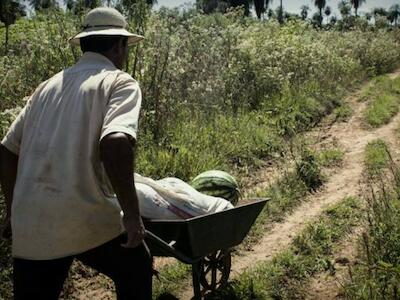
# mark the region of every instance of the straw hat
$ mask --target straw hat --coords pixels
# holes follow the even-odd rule
[[[80,45],[80,38],[96,35],[108,36],[106,35],[115,36],[115,35],[128,37],[128,45],[132,45],[138,42],[145,37],[135,34],[131,33],[126,30],[127,25],[128,25],[123,16],[120,12],[113,8],[103,7],[99,7],[89,11],[84,20],[83,25],[83,30],[70,39],[69,41],[71,45],[78,46]]]

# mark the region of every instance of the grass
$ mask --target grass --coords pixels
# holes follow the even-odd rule
[[[369,82],[367,86],[362,92],[359,98],[358,99],[363,102],[366,101],[370,101],[380,95],[382,91],[388,91],[392,90],[393,86],[392,81],[390,77],[386,75],[382,75],[374,78]]]
[[[358,222],[360,214],[359,200],[352,198],[346,198],[338,204],[330,208],[323,213],[319,220],[308,225],[294,240],[290,248],[274,257],[272,261],[259,264],[258,266],[253,269],[248,271],[230,283],[230,285],[225,289],[212,296],[213,299],[298,299],[303,297],[305,292],[304,287],[307,280],[314,274],[318,272],[331,269],[333,272],[332,255],[336,243],[342,239]]]
[[[319,152],[317,159],[318,159],[319,163],[322,167],[329,167],[327,168],[336,167],[340,167],[342,164],[344,156],[344,152],[341,149],[337,148],[334,148],[330,149],[325,149]]]
[[[348,121],[353,114],[354,111],[353,110],[349,103],[345,102],[342,105],[334,109],[333,113],[336,122],[344,122]]]
[[[369,176],[366,178],[369,191],[365,198],[367,206],[366,214],[363,217],[366,227],[361,239],[359,241],[361,263],[354,267],[351,271],[351,276],[345,286],[344,291],[347,299],[399,299],[400,281],[400,221],[399,217],[400,213],[400,168],[392,161],[388,148],[383,142],[378,140],[374,143],[367,146],[365,153],[365,167],[367,171],[372,170],[375,176]]]
[[[173,291],[177,291],[181,289],[186,286],[191,284],[189,277],[191,273],[191,266],[178,262],[171,265],[167,266],[160,270],[159,269],[160,275],[160,280],[155,279],[153,286],[153,299],[162,299],[163,295],[169,294]]]
[[[365,113],[365,119],[367,123],[373,127],[378,127],[385,124],[389,123],[392,117],[397,114],[399,110],[398,105],[399,107],[399,99],[394,96],[385,94],[375,99],[367,109]]]
[[[365,170],[369,176],[377,176],[382,175],[382,172],[389,166],[390,160],[390,155],[388,146],[382,139],[378,139],[368,143],[365,149],[364,158],[364,162]]]
[[[400,98],[400,79],[397,78],[393,80],[386,76],[382,76],[375,80],[375,84],[373,84],[366,89],[364,93],[361,97],[361,99],[368,99],[369,103],[367,108],[364,114],[364,118],[367,124],[373,127],[378,127],[388,123],[391,119],[391,118],[397,114],[399,110]]]
[[[218,169],[233,173],[240,173],[245,174],[256,168],[261,159],[267,159],[283,151],[284,142],[274,131],[270,117],[262,112],[240,113],[235,117],[227,115],[217,115],[206,123],[202,117],[197,118],[181,117],[185,121],[178,124],[171,124],[170,133],[160,145],[154,143],[151,136],[142,135],[139,144],[137,163],[137,172],[153,178],[177,177],[187,182],[202,172],[213,169]]]

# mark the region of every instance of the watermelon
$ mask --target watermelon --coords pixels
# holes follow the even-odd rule
[[[205,194],[216,197],[220,197],[230,201],[233,205],[237,204],[240,197],[240,193],[237,182],[234,177],[226,172],[218,170],[211,170],[202,173],[195,177],[192,181],[191,185],[198,191]]]

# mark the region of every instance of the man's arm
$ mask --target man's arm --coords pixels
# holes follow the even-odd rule
[[[13,195],[14,188],[16,180],[17,172],[18,160],[18,156],[10,151],[4,146],[0,144],[0,177],[1,187],[5,198],[6,208],[6,216],[2,228],[0,228],[2,237],[5,238],[11,238],[11,226],[10,222],[11,218],[11,210]]]
[[[100,142],[100,155],[106,171],[117,197],[122,210],[124,214],[123,223],[128,235],[128,239],[125,246],[131,248],[135,247],[141,243],[145,235],[145,231],[140,214],[139,205],[134,184],[134,169],[133,171],[134,155],[133,146],[131,141],[126,134],[117,132],[106,135]]]

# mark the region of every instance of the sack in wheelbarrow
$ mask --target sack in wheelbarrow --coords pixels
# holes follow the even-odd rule
[[[185,182],[177,178],[167,178],[156,181],[150,178],[135,174],[135,185],[139,201],[140,210],[143,217],[150,219],[162,219],[167,220],[182,219],[186,219],[197,216],[222,211],[234,207],[230,202],[222,198],[206,195],[199,192]]]

